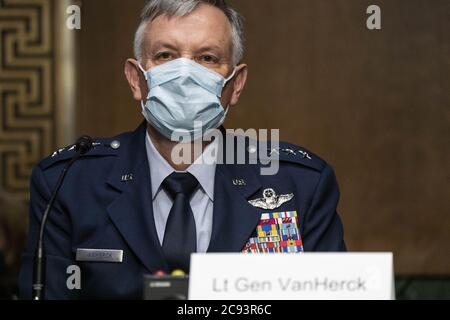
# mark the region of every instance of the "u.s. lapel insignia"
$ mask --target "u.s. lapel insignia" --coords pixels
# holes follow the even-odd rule
[[[263,191],[263,198],[260,198],[248,201],[252,206],[264,209],[272,210],[278,208],[283,204],[289,201],[294,197],[293,193],[282,195],[277,195],[273,189],[272,188],[268,188]]]
[[[134,177],[133,178],[133,174],[129,173],[131,174],[128,174],[122,175],[121,180],[121,182],[127,182],[132,181]]]
[[[232,181],[234,186],[246,186],[246,183],[244,179],[233,179]]]

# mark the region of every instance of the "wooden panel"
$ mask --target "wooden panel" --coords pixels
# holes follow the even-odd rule
[[[282,138],[304,146],[321,155],[334,166],[341,186],[341,201],[339,209],[345,223],[346,239],[350,250],[392,250],[395,254],[397,272],[416,274],[448,274],[450,233],[449,173],[450,99],[448,94],[450,57],[450,2],[446,0],[414,0],[376,1],[382,8],[382,31],[368,31],[365,26],[365,10],[373,1],[351,0],[238,0],[232,1],[246,18],[248,48],[245,61],[250,65],[249,83],[240,105],[231,114],[227,122],[227,127],[281,128]],[[124,60],[132,55],[132,43],[142,0],[90,0],[83,3],[83,27],[81,31],[81,103],[78,114],[78,132],[96,135],[109,135],[134,128],[141,120],[139,106],[132,100],[123,73]]]
[[[82,13],[82,27],[80,37],[80,104],[78,112],[77,131],[81,133],[88,133],[95,136],[111,135],[119,132],[133,129],[141,121],[140,108],[132,99],[128,85],[123,72],[126,59],[133,56],[132,51],[135,28],[138,24],[138,18],[144,2],[140,0],[129,1],[117,0],[91,0],[83,2]]]

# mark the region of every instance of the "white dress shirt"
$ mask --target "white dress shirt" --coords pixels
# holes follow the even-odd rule
[[[211,149],[215,147],[215,141],[206,148],[203,153],[186,171],[193,175],[198,181],[200,186],[191,197],[190,202],[195,221],[197,241],[197,252],[206,252],[210,242],[212,230],[213,214],[214,186],[216,167],[217,162]],[[154,145],[147,130],[146,139],[146,146],[151,178],[151,183],[153,211],[156,228],[160,243],[162,246],[166,225],[173,201],[161,185],[164,180],[171,174],[176,171],[161,155]]]

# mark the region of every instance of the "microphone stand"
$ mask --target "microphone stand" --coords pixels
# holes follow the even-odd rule
[[[45,228],[50,213],[53,207],[59,191],[70,168],[81,156],[89,151],[92,147],[92,140],[89,136],[84,136],[77,141],[76,148],[76,153],[66,165],[63,169],[59,177],[54,190],[44,212],[40,227],[39,236],[33,264],[33,274],[32,297],[33,300],[40,300],[44,299],[45,279],[45,273],[46,261],[44,243]]]

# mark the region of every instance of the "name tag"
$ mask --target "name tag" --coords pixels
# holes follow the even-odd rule
[[[76,254],[76,261],[89,262],[100,262],[119,263],[123,263],[123,250],[96,249],[77,249]]]
[[[297,254],[221,254],[217,253],[199,254],[192,254],[191,261],[189,287],[189,299],[194,300],[324,300],[330,299],[337,300],[376,300],[380,299],[384,300],[395,299],[393,273],[393,258],[392,253],[308,253]]]

